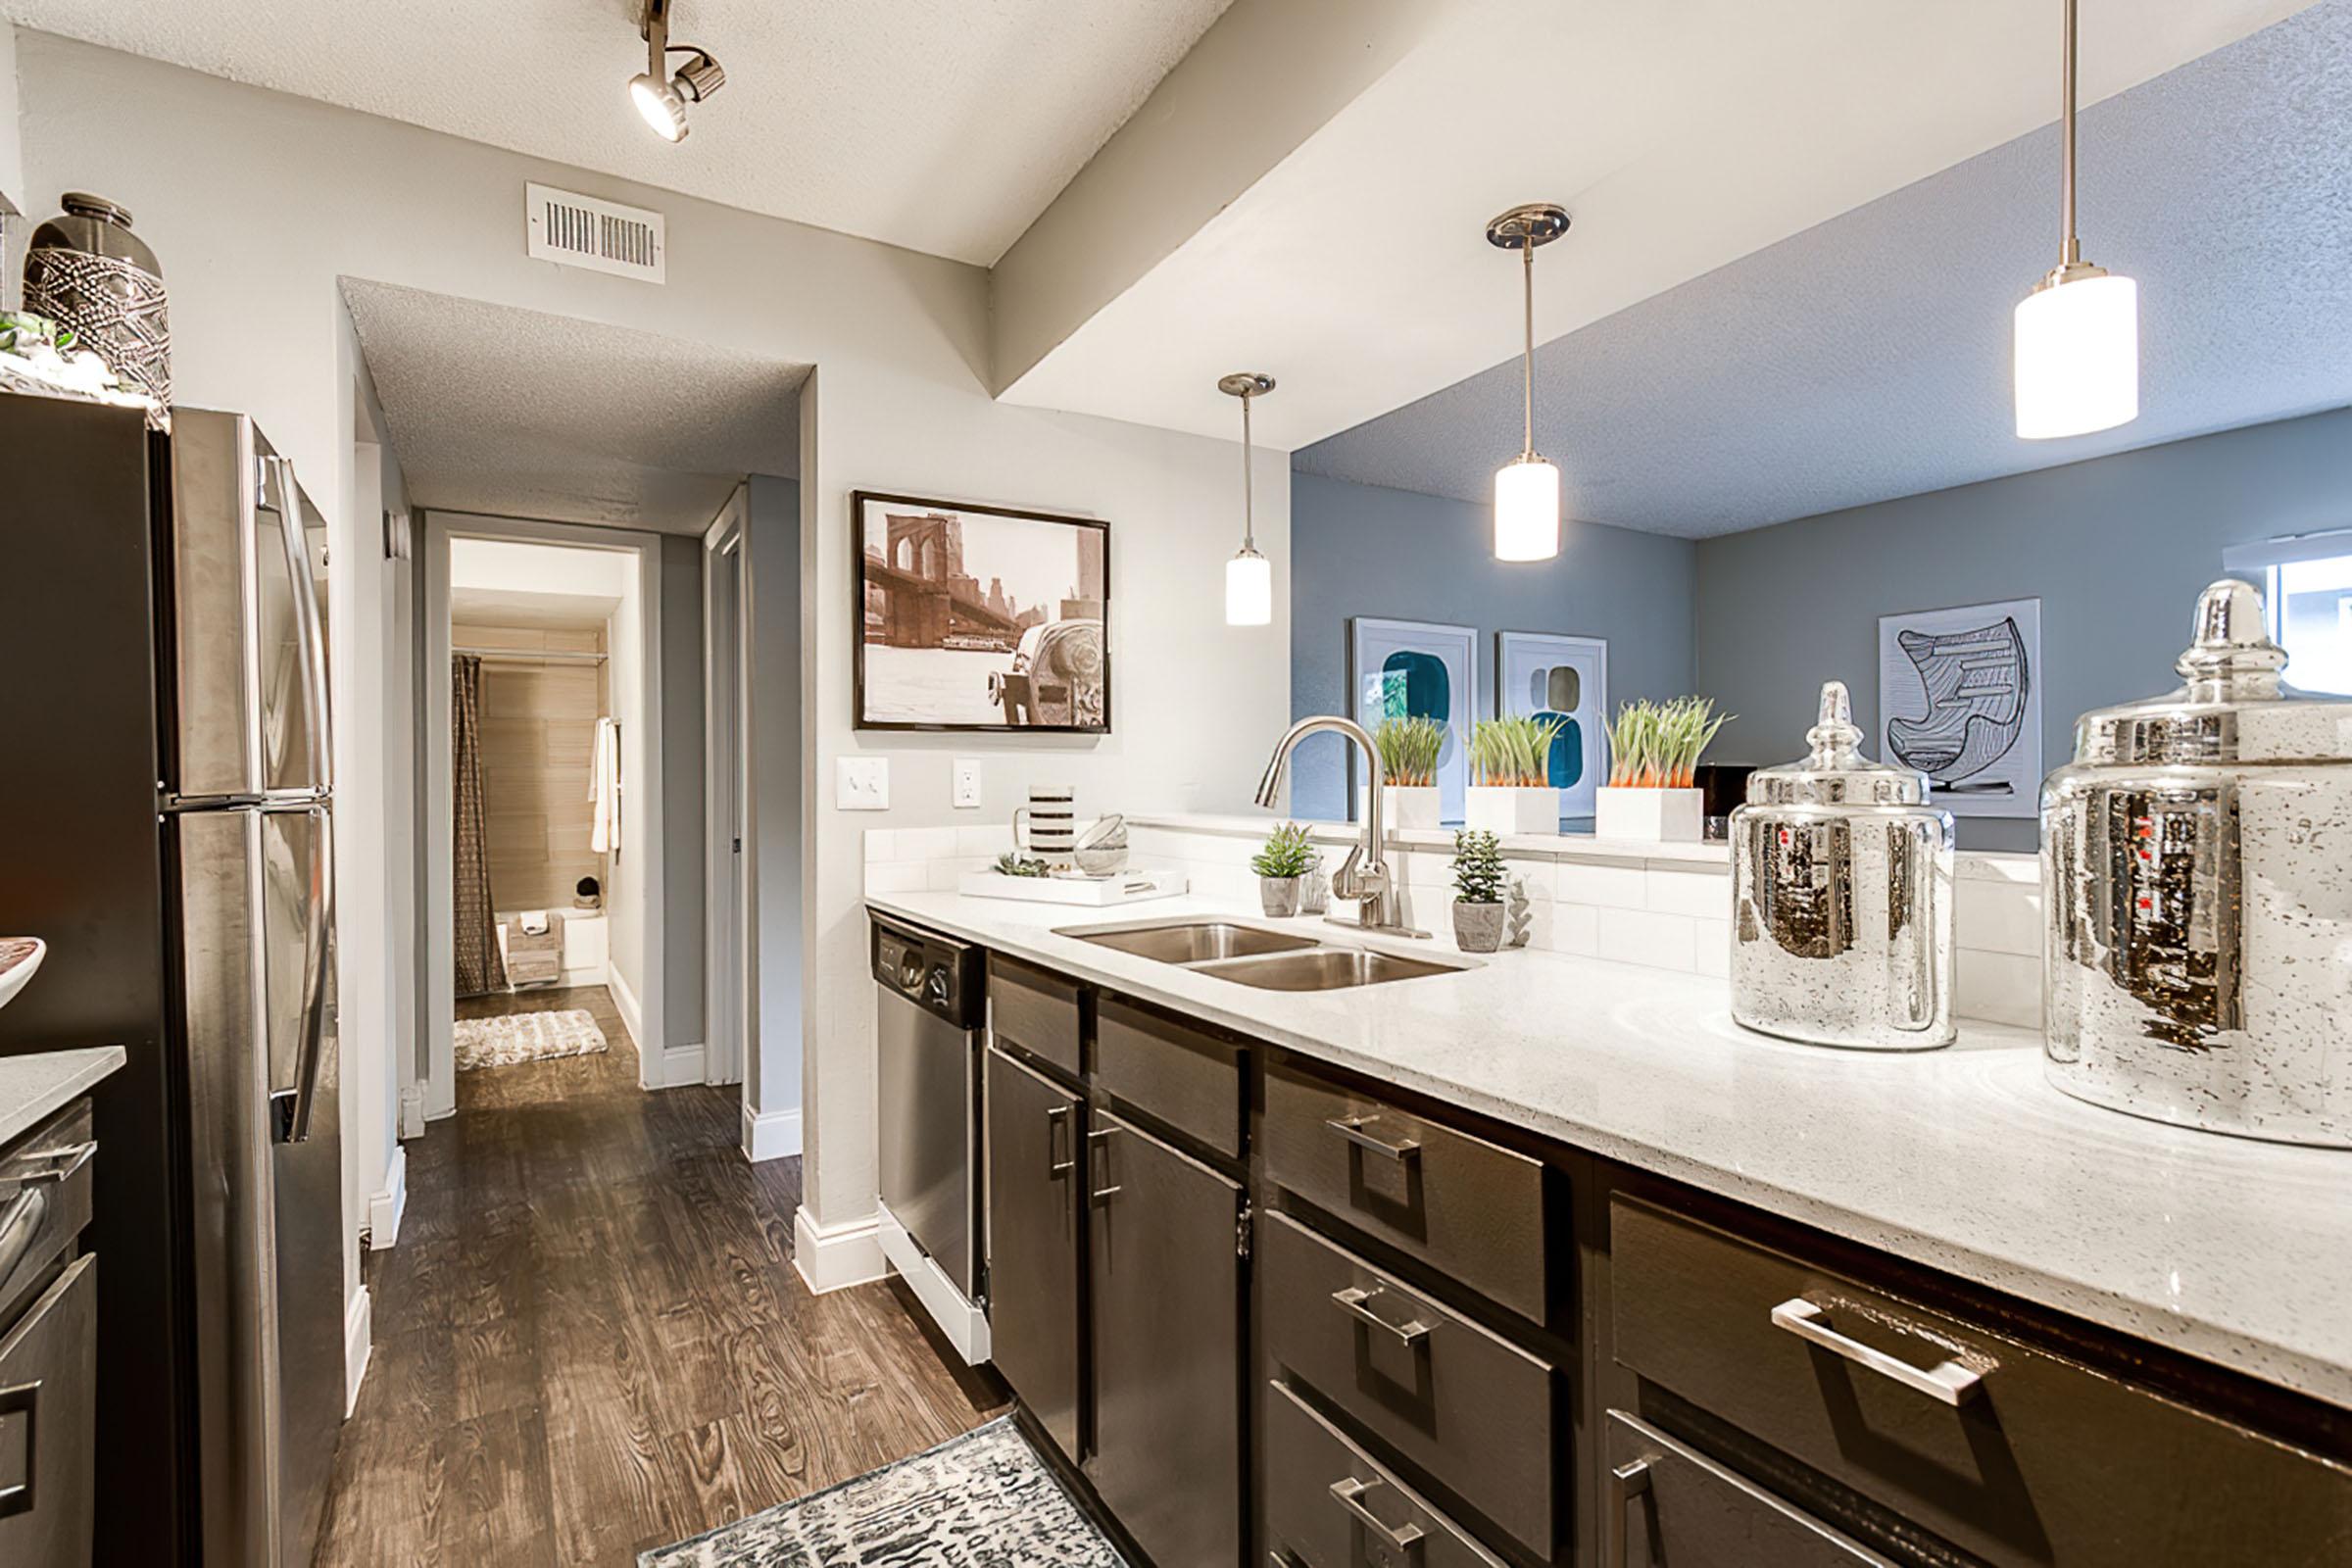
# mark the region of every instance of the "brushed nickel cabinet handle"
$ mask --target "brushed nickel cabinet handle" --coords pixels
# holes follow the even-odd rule
[[[1420,1527],[1409,1522],[1393,1528],[1376,1516],[1362,1500],[1365,1494],[1384,1486],[1382,1481],[1362,1481],[1351,1476],[1329,1486],[1330,1494],[1344,1508],[1394,1549],[1400,1552],[1410,1550],[1423,1540],[1425,1533]]]
[[[1957,1406],[1980,1391],[1984,1374],[1953,1357],[1925,1370],[1840,1334],[1827,1324],[1824,1307],[1799,1296],[1771,1308],[1772,1324],[1844,1359],[1946,1404]]]
[[[1075,1158],[1056,1158],[1067,1126],[1071,1107],[1064,1104],[1048,1107],[1046,1114],[1048,1125],[1049,1179],[1057,1180],[1075,1170]]]
[[[1607,1537],[1603,1557],[1604,1568],[1628,1568],[1630,1531],[1627,1526],[1627,1515],[1635,1499],[1646,1494],[1650,1487],[1650,1459],[1641,1459],[1610,1468],[1608,1479],[1610,1496],[1603,1520]]]
[[[1093,1152],[1098,1150],[1103,1152],[1102,1169],[1104,1176],[1108,1174],[1108,1143],[1115,1129],[1094,1130],[1087,1135],[1091,1166]],[[1090,1202],[1100,1207],[1122,1190],[1118,1184],[1090,1189],[1089,1195]],[[1090,1182],[1093,1173],[1090,1167]]]
[[[1387,1333],[1407,1348],[1417,1347],[1427,1340],[1432,1326],[1417,1318],[1401,1324],[1394,1323],[1377,1314],[1368,1303],[1387,1295],[1385,1289],[1367,1290],[1351,1286],[1332,1294],[1330,1299],[1348,1314],[1370,1327]]]
[[[1390,1142],[1367,1130],[1367,1125],[1378,1118],[1376,1113],[1328,1119],[1325,1125],[1360,1148],[1401,1161],[1417,1155],[1421,1147],[1418,1140],[1409,1137]]]
[[[74,1175],[86,1166],[97,1152],[99,1146],[94,1139],[75,1144],[27,1152],[23,1158],[50,1161],[50,1168],[23,1173],[19,1180],[26,1186],[36,1183],[61,1183]]]

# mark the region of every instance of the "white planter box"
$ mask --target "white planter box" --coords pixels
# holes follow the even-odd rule
[[[1383,795],[1383,830],[1411,829],[1438,829],[1442,824],[1441,790],[1436,786],[1386,786]],[[1368,818],[1367,788],[1358,787],[1358,820]]]
[[[1466,790],[1465,820],[1466,828],[1490,831],[1501,836],[1555,835],[1559,832],[1559,792],[1549,787],[1500,787],[1472,785]]]
[[[1594,832],[1597,838],[1640,840],[1655,842],[1698,842],[1704,838],[1703,792],[1695,788],[1635,788],[1602,786],[1596,790]]]

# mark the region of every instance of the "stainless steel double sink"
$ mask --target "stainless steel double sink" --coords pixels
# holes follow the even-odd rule
[[[1295,992],[1329,991],[1461,971],[1472,965],[1432,961],[1366,948],[1318,943],[1311,938],[1213,919],[1058,929],[1055,933],[1260,989]]]

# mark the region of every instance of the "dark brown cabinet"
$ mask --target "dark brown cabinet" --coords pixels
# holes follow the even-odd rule
[[[1080,1245],[1079,1102],[1073,1095],[991,1046],[985,1056],[986,1166],[991,1338],[996,1368],[1072,1462],[1080,1456]]]
[[[1607,1422],[1603,1568],[1884,1568],[1893,1565],[1763,1489],[1623,1412],[1610,1411]]]
[[[1242,1234],[1245,1193],[1239,1184],[1115,1117],[1100,1113],[1088,1140],[1095,1450],[1084,1465],[1102,1500],[1158,1568],[1226,1568],[1242,1559]]]

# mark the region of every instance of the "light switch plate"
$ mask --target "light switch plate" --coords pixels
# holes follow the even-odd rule
[[[885,810],[889,808],[889,775],[888,759],[880,757],[842,757],[837,760],[837,808],[843,810]]]
[[[981,760],[975,759],[956,759],[953,762],[953,807],[958,808],[978,808],[982,803]]]

